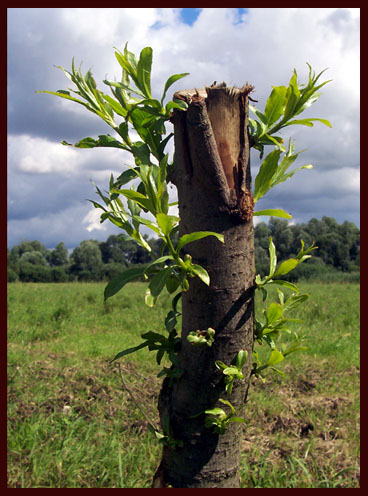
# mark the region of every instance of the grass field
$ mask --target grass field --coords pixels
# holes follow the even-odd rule
[[[154,357],[145,349],[121,359],[121,372],[130,390],[145,412],[145,417],[123,386],[117,364],[108,362],[116,353],[140,342],[140,333],[150,330],[160,331],[170,302],[163,294],[153,310],[143,306],[145,285],[134,282],[104,304],[103,299],[104,284],[94,283],[46,284],[8,284],[8,488],[148,488],[160,458],[160,446],[148,430],[146,416],[157,422],[156,403],[161,381],[156,376],[159,370]],[[308,350],[290,355],[281,368],[287,374],[284,378],[270,371],[264,384],[258,380],[253,381],[244,415],[248,421],[244,426],[241,466],[242,487],[319,488],[360,488],[359,363],[359,284],[341,284],[299,283],[302,291],[310,293],[310,298],[300,309]]]

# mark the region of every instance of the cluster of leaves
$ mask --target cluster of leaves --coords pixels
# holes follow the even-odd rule
[[[213,328],[209,328],[206,330],[202,330],[190,331],[187,337],[187,339],[191,344],[195,346],[199,346],[204,344],[210,347],[211,347],[214,342],[215,331]]]
[[[331,80],[316,85],[317,81],[326,69],[322,71],[316,76],[309,63],[308,65],[309,69],[309,79],[306,85],[298,84],[296,71],[295,68],[288,87],[284,86],[280,86],[274,87],[266,103],[265,109],[263,113],[254,107],[250,105],[250,110],[257,116],[259,120],[249,119],[253,147],[259,150],[262,158],[265,145],[274,145],[282,151],[286,151],[283,145],[284,140],[281,136],[273,136],[284,128],[288,126],[297,124],[312,127],[314,121],[318,121],[330,127],[332,126],[326,119],[315,118],[293,119],[298,115],[308,108],[319,98],[321,93],[317,91]]]
[[[253,367],[251,373],[265,382],[264,371],[268,368],[284,376],[284,372],[274,366],[279,363],[290,353],[307,349],[301,344],[303,340],[294,332],[294,340],[277,348],[277,341],[282,332],[291,333],[288,324],[292,322],[300,322],[299,319],[288,318],[285,314],[305,301],[310,295],[301,292],[296,285],[278,278],[292,271],[298,265],[311,257],[309,253],[317,247],[311,246],[304,250],[304,242],[301,240],[301,249],[297,256],[284,261],[277,267],[277,259],[275,246],[270,236],[269,243],[270,266],[269,274],[262,279],[257,275],[255,280],[257,289],[263,292],[263,302],[269,297],[265,286],[272,284],[283,286],[294,291],[285,300],[285,294],[277,288],[278,302],[271,302],[263,312],[264,320],[255,319],[255,336],[257,343],[261,345],[265,344],[270,347],[270,355],[265,363],[261,362],[259,354],[253,350]],[[206,415],[204,425],[208,428],[213,428],[215,433],[224,434],[229,422],[246,422],[243,418],[236,415],[235,407],[229,401],[220,398],[219,401],[230,407],[230,411],[226,413],[224,409],[217,407],[200,412]],[[215,364],[225,377],[225,390],[230,396],[232,392],[234,381],[244,379],[243,368],[247,360],[247,350],[240,350],[237,355],[233,364],[227,365],[218,359]],[[192,333],[194,338],[197,334]]]
[[[189,73],[176,74],[169,77],[165,84],[161,100],[153,99],[151,92],[152,49],[148,47],[143,48],[138,59],[127,48],[127,43],[123,52],[116,49],[115,55],[122,69],[121,82],[103,80],[110,88],[115,98],[105,94],[99,89],[89,69],[84,77],[72,62],[72,73],[60,67],[77,88],[48,93],[77,102],[100,117],[117,132],[120,139],[116,139],[108,135],[100,135],[98,140],[88,137],[73,145],[80,148],[103,147],[116,147],[130,152],[134,156],[135,166],[123,172],[116,180],[111,174],[108,196],[96,186],[96,191],[106,206],[91,200],[96,208],[102,209],[101,223],[107,219],[126,232],[125,238],[136,242],[150,253],[154,261],[144,268],[131,268],[115,276],[105,288],[105,299],[114,295],[128,282],[143,276],[150,280],[146,294],[145,301],[148,306],[153,306],[162,290],[166,287],[169,293],[174,293],[179,287],[185,291],[189,288],[188,279],[197,276],[209,286],[209,277],[207,271],[197,264],[193,264],[189,255],[181,258],[180,251],[187,244],[210,235],[216,236],[223,243],[223,235],[210,232],[197,232],[182,236],[174,248],[171,237],[178,231],[179,217],[168,214],[170,205],[167,187],[167,177],[169,170],[173,166],[164,150],[173,133],[163,137],[166,133],[165,122],[170,119],[173,109],[186,110],[187,104],[180,100],[169,101],[164,107],[164,100],[167,92],[171,85]],[[148,227],[163,240],[162,251],[166,248],[170,255],[157,258],[139,230],[142,225]],[[140,140],[133,142],[129,134],[132,129],[138,134]],[[141,216],[142,211],[154,217],[153,221]],[[124,119],[119,125],[115,121],[115,114]],[[127,209],[121,198],[126,198]],[[125,186],[129,183],[133,183],[129,189]],[[76,94],[79,98],[73,97],[70,92]],[[135,189],[135,180],[140,181]]]
[[[205,427],[209,428],[213,428],[215,433],[221,434],[225,434],[227,427],[230,422],[245,422],[245,419],[236,415],[236,411],[233,405],[227,400],[220,398],[219,401],[225,405],[229,406],[230,410],[227,414],[222,408],[217,407],[210,409],[205,410],[206,417],[204,423]]]
[[[214,432],[221,435],[225,433],[228,425],[231,422],[245,422],[244,418],[237,416],[237,413],[234,407],[230,402],[219,397],[219,401],[231,409],[227,412],[222,408],[218,407],[208,409],[193,416],[194,418],[204,413],[205,417],[204,424],[206,428],[213,428]],[[240,380],[245,379],[242,370],[247,360],[248,354],[246,350],[240,350],[235,359],[235,364],[228,366],[219,360],[215,361],[215,365],[222,373],[225,377],[225,389],[229,396],[232,392],[233,384],[236,379]]]
[[[56,92],[42,91],[57,96],[76,102],[103,119],[118,134],[120,139],[116,139],[109,135],[100,135],[98,141],[88,136],[72,146],[81,148],[108,147],[114,147],[130,151],[139,161],[139,157],[150,153],[160,162],[164,156],[164,149],[172,134],[162,140],[162,136],[166,134],[165,121],[170,119],[173,108],[186,109],[186,103],[180,100],[170,101],[163,107],[163,102],[170,86],[188,73],[177,74],[170,77],[166,82],[161,100],[153,99],[151,93],[152,48],[148,47],[143,48],[138,60],[134,54],[128,50],[126,44],[123,53],[116,48],[115,55],[117,60],[122,69],[122,76],[121,81],[104,81],[110,88],[115,99],[99,90],[90,70],[83,76],[80,68],[76,69],[73,58],[71,72],[59,67],[76,87],[76,89],[60,90]],[[142,141],[133,142],[129,135],[130,124],[134,127]],[[120,123],[115,122],[115,114],[124,120]],[[70,145],[64,141],[63,144]],[[72,96],[71,92],[77,96]]]
[[[303,165],[295,169],[288,171],[301,152],[295,153],[295,145],[291,145],[291,139],[286,151],[284,144],[284,139],[276,134],[284,128],[291,125],[303,125],[312,127],[315,120],[331,127],[330,123],[327,119],[312,118],[296,119],[294,118],[313,104],[321,94],[318,90],[330,81],[317,85],[318,78],[326,71],[322,71],[316,76],[309,64],[309,79],[306,85],[298,84],[296,70],[294,70],[288,87],[284,86],[274,87],[268,99],[263,113],[252,105],[248,106],[258,119],[249,118],[249,128],[251,139],[251,146],[260,151],[260,158],[263,158],[265,145],[274,145],[275,149],[266,156],[261,165],[255,180],[255,185],[253,197],[255,203],[261,198],[272,188],[292,177],[299,170],[313,168],[311,164]],[[268,209],[254,212],[255,216],[266,215],[291,219],[291,215],[280,209]]]
[[[286,317],[285,313],[288,312],[305,301],[310,295],[300,292],[299,288],[294,284],[279,278],[291,271],[301,263],[311,257],[310,252],[316,249],[313,245],[304,250],[304,242],[301,240],[301,249],[297,256],[284,261],[277,267],[277,259],[275,246],[271,237],[269,240],[269,247],[270,265],[269,274],[262,279],[257,275],[255,280],[258,290],[262,291],[264,302],[268,297],[266,286],[270,284],[274,284],[285,287],[294,291],[286,299],[284,294],[281,290],[277,289],[278,297],[279,302],[271,302],[268,307],[263,311],[264,321],[255,319],[255,338],[260,345],[267,344],[271,349],[269,357],[266,363],[261,363],[259,356],[257,352],[252,353],[254,358],[252,373],[264,380],[263,371],[269,367],[278,373],[284,374],[274,366],[280,362],[289,354],[296,351],[306,349],[300,344],[303,338],[299,338],[297,334],[294,335],[294,341],[287,345],[283,345],[279,351],[276,346],[276,342],[282,332],[292,333],[288,326],[289,322],[300,322],[300,320]]]
[[[182,372],[182,370],[178,368],[178,359],[177,355],[180,349],[181,338],[178,335],[176,327],[177,323],[177,319],[181,314],[178,310],[177,306],[181,296],[181,292],[176,294],[172,301],[172,308],[168,313],[165,319],[165,328],[168,334],[168,337],[156,332],[149,331],[140,335],[145,340],[138,345],[119,352],[112,360],[112,362],[127,355],[146,347],[151,351],[157,351],[156,356],[156,361],[159,366],[165,354],[166,354],[172,365],[170,368],[165,367],[159,372],[158,377],[167,376],[169,377],[169,382],[172,383],[172,380],[180,376]]]
[[[148,428],[152,434],[154,434],[158,441],[160,445],[168,446],[172,448],[178,448],[183,447],[184,444],[182,440],[177,440],[173,437],[172,428],[171,428],[169,416],[163,416],[162,423],[163,433],[156,429],[152,424],[148,424]]]
[[[242,370],[247,360],[248,354],[246,350],[240,350],[237,355],[234,365],[229,366],[218,360],[215,363],[216,367],[225,375],[225,389],[228,394],[231,394],[233,386],[234,380],[237,379],[243,380],[244,376]]]

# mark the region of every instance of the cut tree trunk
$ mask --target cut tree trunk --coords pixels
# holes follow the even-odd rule
[[[229,88],[224,84],[203,89],[177,92],[174,97],[184,99],[188,104],[188,110],[175,112],[173,118],[175,141],[175,168],[171,179],[178,189],[180,224],[180,236],[197,231],[213,231],[224,235],[224,244],[211,236],[185,246],[186,252],[192,256],[193,262],[203,266],[208,272],[211,280],[209,288],[197,277],[190,280],[190,289],[182,294],[182,328],[179,367],[184,373],[174,381],[164,380],[159,399],[159,412],[162,426],[168,417],[172,439],[183,441],[182,447],[164,446],[160,465],[155,475],[152,487],[197,488],[238,488],[239,484],[240,445],[245,424],[230,422],[225,433],[220,435],[211,428],[204,427],[204,410],[216,407],[228,409],[219,399],[230,400],[240,416],[247,396],[251,368],[254,333],[254,243],[252,218],[253,206],[249,158],[248,121],[248,94],[254,89],[248,85],[242,88]],[[248,359],[243,371],[245,379],[235,381],[231,395],[225,392],[224,376],[215,366],[215,361],[220,360],[226,364],[233,363],[240,349],[248,350]],[[205,330],[211,327],[216,330],[213,346],[194,346],[186,339],[190,331]]]

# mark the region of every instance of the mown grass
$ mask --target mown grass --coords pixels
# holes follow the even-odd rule
[[[146,416],[154,423],[158,421],[156,406],[161,381],[155,377],[159,371],[154,356],[144,349],[121,360],[122,374],[129,388],[145,415],[140,410],[122,385],[117,364],[108,362],[118,351],[140,343],[140,333],[150,330],[159,331],[170,304],[168,297],[161,296],[155,308],[149,309],[143,305],[145,286],[139,283],[132,283],[104,304],[103,299],[104,284],[95,283],[49,284],[27,284],[15,283],[8,286],[8,486],[12,488],[148,488],[160,457],[160,449],[156,440],[148,430]],[[308,349],[290,356],[280,367],[286,374],[285,378],[270,372],[265,383],[253,380],[244,414],[248,421],[245,425],[242,446],[242,487],[359,487],[359,284],[300,283],[301,291],[310,293],[310,298],[299,310],[303,323],[300,329],[306,333]],[[257,309],[262,306],[257,298]]]

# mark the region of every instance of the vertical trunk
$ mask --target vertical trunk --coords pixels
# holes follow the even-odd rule
[[[213,231],[224,235],[224,245],[211,236],[187,245],[187,253],[208,271],[211,281],[209,288],[198,278],[190,279],[190,289],[182,294],[182,340],[179,360],[183,375],[171,384],[165,379],[158,399],[161,422],[168,416],[173,439],[183,441],[183,447],[164,447],[160,466],[154,478],[153,487],[214,488],[239,488],[239,466],[242,423],[229,423],[226,432],[219,436],[212,428],[204,428],[204,415],[195,416],[200,412],[216,406],[227,409],[223,404],[218,402],[219,398],[230,400],[240,416],[247,395],[253,345],[254,246],[252,217],[253,201],[250,191],[249,148],[247,128],[248,95],[253,87],[229,88],[223,84],[200,90],[179,92],[174,96],[186,100],[189,105],[187,111],[175,113],[173,117],[175,136],[175,168],[172,180],[178,188],[180,224],[180,235],[196,231]],[[235,381],[231,396],[225,392],[223,375],[215,366],[216,359],[230,365],[240,349],[248,350],[248,360],[243,371],[245,379]],[[216,330],[213,346],[194,346],[185,339],[190,331],[205,330],[210,327]]]

